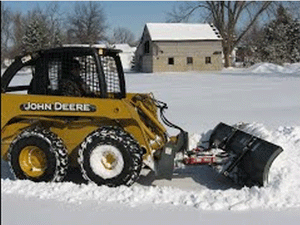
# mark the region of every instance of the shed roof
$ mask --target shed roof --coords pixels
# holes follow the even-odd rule
[[[150,34],[152,41],[167,41],[171,40],[175,41],[188,40],[222,40],[222,39],[218,32],[216,28],[208,24],[201,24],[181,23],[147,23],[146,26]]]

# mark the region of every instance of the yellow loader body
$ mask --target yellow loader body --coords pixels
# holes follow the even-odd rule
[[[162,134],[167,131],[158,120],[156,113],[156,108],[154,104],[145,106],[143,103],[139,102],[137,107],[141,110],[144,110],[154,123],[158,124],[156,133],[152,132],[144,123],[139,116],[132,100],[133,97],[142,94],[129,93],[125,99],[102,99],[88,98],[57,96],[30,95],[10,94],[1,94],[1,133],[2,137],[1,148],[1,155],[5,160],[7,157],[7,150],[13,139],[24,129],[33,125],[39,124],[50,129],[60,137],[66,145],[69,155],[71,155],[88,134],[102,126],[117,126],[121,127],[135,138],[146,152],[143,158],[148,158],[152,153],[165,145],[166,141]],[[159,138],[161,143],[150,146],[151,138]]]
[[[14,62],[10,65],[1,77],[1,155],[3,159],[8,161],[15,176],[20,179],[27,179],[38,182],[45,181],[63,181],[70,167],[79,167],[84,179],[100,185],[104,184],[109,186],[130,185],[136,181],[144,164],[155,170],[160,171],[161,175],[168,178],[172,175],[175,153],[185,147],[187,142],[187,133],[182,134],[178,137],[170,137],[158,117],[158,108],[161,112],[166,108],[166,104],[158,101],[151,94],[131,93],[126,93],[125,78],[119,55],[120,50],[89,47],[62,47],[52,49],[42,50],[15,58]],[[167,146],[168,154],[164,151]],[[157,161],[163,161],[157,165]]]

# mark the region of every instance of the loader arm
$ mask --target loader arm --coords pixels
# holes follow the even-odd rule
[[[154,170],[156,174],[156,178],[162,179],[166,179],[171,180],[172,178],[174,167],[174,160],[176,153],[186,151],[188,147],[188,133],[178,126],[172,123],[166,118],[164,114],[164,110],[168,108],[166,103],[159,101],[154,98],[152,94],[133,94],[135,95],[128,95],[131,96],[131,101],[134,106],[137,110],[143,123],[142,127],[148,137],[148,140],[152,149],[152,155],[154,159]],[[176,136],[170,137],[166,129],[159,120],[158,113],[158,109],[160,115],[161,121],[166,125],[171,128],[178,129],[180,133]]]

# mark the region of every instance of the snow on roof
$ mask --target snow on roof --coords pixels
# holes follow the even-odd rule
[[[88,47],[103,48],[109,48],[109,46],[105,44],[91,44],[93,45],[87,44],[64,44],[63,47]]]
[[[222,40],[216,28],[208,24],[202,24],[180,23],[147,23],[146,26],[147,27],[151,37],[152,41],[177,40]]]
[[[87,44],[64,44],[63,47],[88,47],[103,48],[118,49],[123,51],[121,52],[134,52],[136,49],[136,47],[131,47],[127,44],[111,44],[113,45],[105,44],[95,44],[91,45]]]
[[[124,52],[134,52],[136,49],[136,47],[130,47],[129,44],[113,44],[113,46],[114,48],[122,50]]]

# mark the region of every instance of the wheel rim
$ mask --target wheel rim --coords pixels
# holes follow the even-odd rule
[[[28,146],[23,149],[22,150],[19,156],[19,163],[22,170],[25,174],[31,177],[39,177],[44,174],[45,171],[47,167],[47,161],[46,156],[42,149],[39,148],[35,146]]]
[[[97,146],[92,152],[90,156],[90,164],[93,171],[93,172],[99,176],[104,179],[110,179],[115,177],[119,175],[122,171],[124,167],[124,162],[122,154],[116,147],[109,145],[100,145],[102,146]]]

